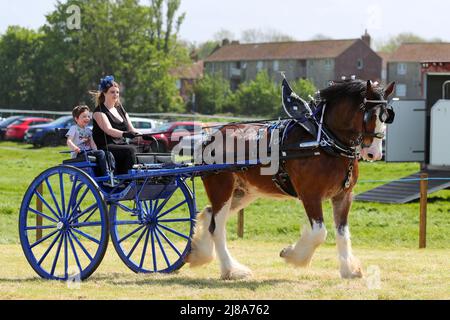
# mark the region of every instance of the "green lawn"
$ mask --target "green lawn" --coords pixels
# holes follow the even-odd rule
[[[434,194],[429,198],[427,250],[418,250],[418,236],[419,202],[402,205],[354,202],[350,217],[350,224],[355,255],[359,257],[366,271],[373,267],[379,271],[381,286],[375,290],[368,285],[369,277],[353,280],[341,280],[339,276],[330,203],[325,204],[325,217],[329,234],[326,242],[317,252],[309,269],[297,269],[287,265],[278,256],[281,249],[297,240],[302,226],[307,221],[303,210],[296,200],[275,202],[271,200],[260,200],[250,206],[245,212],[245,239],[238,239],[236,233],[236,217],[232,217],[228,227],[229,248],[237,260],[249,266],[254,272],[254,278],[241,281],[221,281],[217,260],[207,266],[194,269],[185,266],[178,272],[168,275],[136,275],[125,267],[110,244],[105,258],[97,271],[79,288],[71,288],[64,283],[41,280],[29,266],[22,252],[18,237],[18,213],[22,197],[31,181],[44,169],[58,164],[68,156],[58,153],[66,147],[34,149],[27,145],[0,141],[0,246],[2,271],[0,275],[0,299],[7,299],[448,299],[450,245],[450,192],[445,190]],[[390,164],[378,163],[361,163],[360,182],[356,189],[358,193],[376,186],[381,183],[363,183],[368,180],[397,179],[418,171],[419,164]],[[208,204],[200,179],[196,183],[198,209]]]
[[[67,155],[58,153],[67,147],[35,149],[28,145],[9,142],[0,142],[0,220],[0,243],[7,244],[18,243],[17,223],[18,213],[22,197],[31,181],[44,169],[59,164]],[[419,203],[417,201],[409,204],[400,205],[354,202],[349,219],[354,246],[359,246],[385,248],[389,247],[416,248],[418,244]],[[296,201],[275,201],[262,199],[257,201],[245,210],[245,239],[288,243],[294,241],[298,236],[302,226],[306,221],[304,210]],[[428,208],[427,237],[427,245],[431,248],[448,248],[450,243],[450,191],[444,190],[430,196]],[[401,163],[388,164],[381,162],[360,164],[360,181],[354,193],[365,191],[382,183],[363,183],[368,180],[397,179],[418,171],[420,166],[416,163],[407,164]],[[334,244],[334,231],[330,203],[324,203],[325,219],[329,233],[327,244]],[[196,180],[197,204],[200,211],[208,203],[200,179]],[[236,239],[236,217],[231,217],[228,234],[231,240]]]

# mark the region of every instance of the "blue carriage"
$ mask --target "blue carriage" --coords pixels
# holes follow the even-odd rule
[[[19,225],[20,241],[27,260],[35,271],[44,279],[65,280],[73,278],[86,279],[96,270],[105,255],[110,236],[115,249],[122,260],[132,271],[140,273],[169,273],[177,270],[183,266],[185,258],[189,251],[197,213],[195,195],[194,177],[220,170],[240,167],[223,164],[207,165],[196,165],[174,162],[170,154],[142,154],[137,156],[138,163],[127,174],[113,176],[97,176],[95,158],[86,157],[80,160],[66,160],[60,165],[45,170],[34,179],[24,196],[20,210]]]
[[[110,237],[116,251],[123,262],[133,271],[139,273],[170,273],[182,267],[190,249],[197,213],[195,193],[194,177],[217,173],[226,170],[238,171],[247,169],[251,165],[261,164],[261,159],[219,164],[208,164],[176,163],[170,154],[137,154],[137,163],[127,174],[112,176],[99,176],[94,157],[66,160],[60,165],[47,169],[37,176],[26,191],[21,205],[19,219],[19,231],[21,244],[26,257],[33,269],[43,278],[57,280],[86,279],[96,270],[105,255]],[[304,118],[303,111],[312,113],[307,104],[293,93],[287,82],[283,81],[283,104],[290,120],[297,122],[309,132],[313,129],[320,132],[321,128],[318,124],[318,130],[304,121],[300,122],[291,118]],[[273,125],[271,120],[267,120],[269,129],[280,126],[280,120]],[[318,147],[319,141],[305,145],[306,149]],[[294,157],[308,156],[302,152]],[[315,113],[309,116],[315,120]],[[282,156],[287,159],[293,156]]]

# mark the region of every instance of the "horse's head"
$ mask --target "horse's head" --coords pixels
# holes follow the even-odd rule
[[[392,109],[388,104],[387,100],[393,91],[395,85],[393,82],[384,89],[376,83],[374,84],[370,81],[353,80],[335,83],[331,86],[321,91],[321,95],[327,102],[330,107],[325,118],[325,122],[330,129],[347,145],[362,150],[361,154],[364,160],[380,160],[382,156],[382,140],[384,136],[386,128],[386,124],[393,122],[394,114]]]
[[[382,159],[382,143],[386,130],[386,124],[392,123],[394,119],[394,114],[392,109],[387,102],[395,87],[395,83],[393,82],[388,85],[386,89],[375,89],[370,81],[367,82],[366,96],[363,120],[363,138],[361,154],[361,158],[367,161],[377,161]]]

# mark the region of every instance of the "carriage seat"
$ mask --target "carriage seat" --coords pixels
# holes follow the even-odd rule
[[[85,157],[78,157],[76,158],[63,160],[63,164],[72,164],[77,163],[84,162],[86,161]],[[89,162],[94,163],[96,162],[96,157],[94,156],[88,156],[88,158]]]
[[[174,164],[175,162],[174,156],[170,153],[138,153],[137,155],[136,153],[137,164]]]

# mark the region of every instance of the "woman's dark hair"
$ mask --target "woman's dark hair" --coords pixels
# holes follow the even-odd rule
[[[77,119],[83,112],[88,111],[90,112],[90,108],[88,106],[84,105],[82,105],[74,107],[73,112],[72,110],[72,115],[74,119]]]

